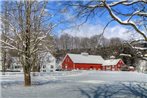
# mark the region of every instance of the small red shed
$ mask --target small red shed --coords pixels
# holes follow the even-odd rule
[[[66,55],[63,60],[62,65],[62,69],[65,70],[74,70],[72,69],[81,70],[100,70],[102,69],[102,65],[104,61],[104,59],[100,56],[94,55],[90,55],[87,53],[82,53],[80,54],[66,54]]]
[[[102,66],[103,66],[102,69],[105,70],[118,71],[119,71],[124,64],[124,62],[120,59],[108,59],[110,60],[105,60]]]

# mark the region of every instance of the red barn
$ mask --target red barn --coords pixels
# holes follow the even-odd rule
[[[105,70],[118,71],[119,71],[124,64],[124,62],[120,59],[109,59],[111,60],[106,60],[104,61],[102,69]]]
[[[62,69],[65,70],[74,70],[72,69],[81,70],[87,70],[94,69],[92,70],[96,69],[94,70],[100,70],[102,69],[102,65],[104,61],[104,60],[101,56],[93,55],[88,55],[88,53],[82,53],[80,54],[67,54],[63,60],[62,65]]]

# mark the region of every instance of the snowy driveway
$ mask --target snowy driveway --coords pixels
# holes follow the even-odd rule
[[[74,71],[72,72],[58,72],[50,74],[43,74],[38,76],[32,77],[32,84],[34,84],[30,87],[24,87],[23,84],[23,74],[15,75],[16,74],[12,75],[11,74],[4,76],[1,75],[1,92],[2,98],[147,98],[147,74],[145,74],[134,72],[112,72],[106,71],[108,72],[100,71]]]

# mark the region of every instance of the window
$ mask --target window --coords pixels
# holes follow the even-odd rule
[[[46,72],[46,70],[43,70],[43,72]]]
[[[53,64],[52,66],[51,64],[51,68],[54,68]]]
[[[22,68],[21,67],[17,65],[18,66],[13,67],[16,69]]]
[[[118,67],[120,67],[120,64],[118,64]]]
[[[68,58],[67,57],[66,62],[68,62]]]
[[[67,62],[70,62],[70,59],[68,58],[67,57],[65,61]]]
[[[67,69],[67,65],[65,65],[66,70]]]
[[[45,64],[44,66],[43,64],[43,68],[46,68]]]
[[[65,66],[66,69],[68,65],[67,64],[63,65]]]
[[[49,57],[45,58],[47,59],[47,62],[51,62],[51,58]]]
[[[66,62],[69,62],[69,59],[67,57]]]

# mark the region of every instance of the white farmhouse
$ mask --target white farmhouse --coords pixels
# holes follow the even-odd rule
[[[40,71],[47,72],[51,72],[55,71],[56,67],[56,58],[49,52],[42,52],[44,53],[40,53],[40,63],[41,67]]]
[[[19,62],[19,57],[12,57],[11,59],[12,61],[9,69],[6,70],[14,71],[18,71],[19,72],[23,70],[22,67],[22,65],[20,61]]]

